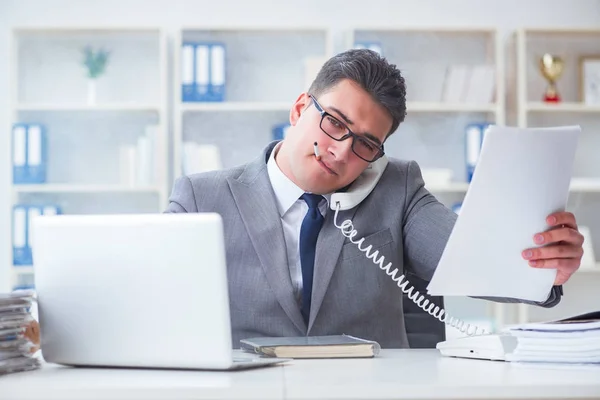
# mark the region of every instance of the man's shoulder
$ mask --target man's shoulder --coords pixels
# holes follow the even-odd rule
[[[249,163],[243,164],[232,167],[189,174],[183,177],[186,178],[190,181],[193,186],[202,185],[209,183],[213,184],[222,183],[232,180],[237,180],[248,168],[252,164]]]
[[[385,174],[393,179],[397,182],[402,182],[407,181],[411,182],[422,178],[421,173],[421,169],[419,165],[415,160],[395,158],[396,157],[388,157],[388,164],[386,169]]]
[[[421,189],[424,185],[424,183],[420,168],[417,162],[413,160],[388,157],[388,164],[379,182],[378,187],[383,195],[388,196],[404,196]]]
[[[392,167],[391,170],[395,173],[405,173],[412,167],[419,167],[416,161],[412,160],[396,158],[397,157],[388,157],[388,166]]]

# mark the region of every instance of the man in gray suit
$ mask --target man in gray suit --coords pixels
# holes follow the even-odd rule
[[[238,348],[240,339],[257,336],[295,336],[349,334],[378,341],[385,348],[409,348],[403,312],[403,295],[396,283],[334,226],[349,218],[364,242],[398,270],[397,277],[410,272],[427,281],[431,279],[457,216],[425,189],[417,162],[391,159],[373,191],[358,206],[335,215],[328,205],[332,192],[346,190],[369,165],[384,156],[384,141],[398,128],[406,113],[405,82],[398,69],[372,51],[350,50],[333,57],[324,65],[307,93],[299,94],[288,115],[291,126],[284,141],[270,143],[254,161],[234,168],[180,177],[175,183],[167,212],[217,212],[224,220],[232,326],[233,346]],[[536,235],[531,243],[548,245],[522,252],[534,268],[558,268],[556,284],[542,306],[549,307],[560,302],[561,286],[580,265],[583,239],[572,213],[560,212],[548,217],[548,224],[556,228]],[[495,299],[499,301],[518,301],[511,299]]]

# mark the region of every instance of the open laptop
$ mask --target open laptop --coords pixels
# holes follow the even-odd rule
[[[212,213],[184,214],[57,215],[37,217],[33,222],[33,255],[36,289],[38,297],[42,355],[46,361],[63,365],[227,370],[263,366],[286,361],[282,359],[264,358],[234,350],[232,342],[223,226],[220,215]]]

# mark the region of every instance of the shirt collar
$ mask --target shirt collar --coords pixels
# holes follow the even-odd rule
[[[269,157],[267,164],[267,168],[271,185],[274,191],[277,205],[280,216],[283,217],[286,213],[305,192],[287,177],[281,170],[277,164],[275,157],[281,144],[281,141],[273,149]],[[323,196],[329,205],[331,194],[324,194]]]

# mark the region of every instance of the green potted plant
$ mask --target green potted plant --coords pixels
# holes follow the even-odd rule
[[[105,73],[110,53],[103,49],[94,50],[91,46],[86,46],[83,50],[83,63],[87,71],[88,85],[88,104],[93,106],[96,102],[96,83],[98,78]]]

